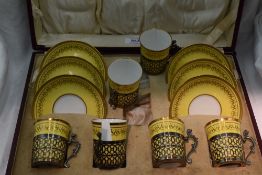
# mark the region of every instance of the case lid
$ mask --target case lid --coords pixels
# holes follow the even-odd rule
[[[151,28],[159,28],[169,32],[174,40],[176,40],[178,45],[182,47],[197,43],[203,43],[234,50],[240,19],[243,4],[243,0],[207,0],[184,1],[176,0],[174,1],[168,0],[161,1],[155,0],[77,0],[73,1],[69,0],[28,0],[29,13],[32,37],[32,41],[34,49],[43,50],[65,40],[77,40],[86,42],[98,48],[113,50],[113,48],[139,48],[139,35],[144,31]]]

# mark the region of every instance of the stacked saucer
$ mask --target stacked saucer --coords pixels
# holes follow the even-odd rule
[[[44,56],[43,60],[41,63],[40,70],[34,85],[35,90],[35,94],[33,102],[33,116],[35,120],[44,115],[55,113],[54,107],[56,103],[61,97],[69,95],[79,98],[83,102],[86,114],[101,118],[105,118],[107,111],[107,107],[105,99],[106,95],[106,89],[105,82],[107,78],[106,67],[102,55],[93,47],[86,43],[78,41],[66,41],[56,45],[50,49],[48,51]]]
[[[233,69],[227,57],[219,50],[210,45],[200,44],[194,44],[180,50],[177,54],[173,56],[168,68],[166,76],[166,80],[168,84],[168,97],[171,102],[170,109],[170,117],[181,117],[190,115],[190,111],[189,109],[192,102],[197,98],[203,95],[214,98],[218,102],[220,109],[219,115],[240,119],[242,114],[242,106],[237,85],[237,81],[234,75]],[[209,107],[207,104],[206,109]]]

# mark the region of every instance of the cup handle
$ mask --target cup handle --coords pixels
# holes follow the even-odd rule
[[[119,103],[117,102],[118,100],[117,99],[116,90],[112,89],[112,95],[110,95],[109,99],[109,103],[112,108],[115,109],[116,109],[116,104],[113,103]]]
[[[102,133],[100,132],[97,133],[98,141],[98,147],[96,147],[95,148],[94,152],[97,153],[98,153],[98,148],[101,144],[102,142]]]
[[[254,153],[255,153],[256,143],[256,142],[253,138],[249,136],[249,132],[246,130],[244,130],[243,135],[243,142],[245,143],[247,141],[251,142],[250,150],[246,157],[245,158],[245,163],[246,165],[250,165],[251,163],[252,162],[248,160],[249,156]]]
[[[192,134],[192,130],[191,129],[187,129],[187,137],[185,137],[185,141],[187,142],[191,139],[193,142],[193,144],[191,144],[192,148],[191,149],[186,156],[186,163],[190,164],[192,163],[192,159],[190,157],[193,152],[195,152],[198,145],[198,139],[199,138],[195,137],[196,136]]]
[[[170,55],[173,55],[176,54],[180,49],[181,51],[181,47],[178,46],[176,40],[172,40],[170,51]]]
[[[74,157],[76,157],[81,147],[81,145],[77,139],[76,140],[77,136],[76,134],[71,134],[70,139],[68,143],[70,144],[68,145],[74,144],[75,146],[75,148],[74,148],[72,153],[66,160],[64,164],[65,169],[66,168],[69,168],[70,166],[69,161]]]

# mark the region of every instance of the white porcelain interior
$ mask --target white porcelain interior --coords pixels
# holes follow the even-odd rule
[[[141,45],[150,50],[155,51],[160,51],[166,49],[171,46],[172,40],[171,35],[166,32],[166,31],[158,29],[153,28],[153,29],[148,30],[143,32],[140,37],[140,41]]]
[[[108,75],[111,80],[116,83],[120,85],[130,85],[138,81],[142,76],[142,69],[139,63],[131,59],[119,59],[110,64],[110,65],[108,68]]]

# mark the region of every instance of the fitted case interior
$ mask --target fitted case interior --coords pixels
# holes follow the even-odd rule
[[[252,162],[250,166],[242,167],[231,167],[213,168],[209,159],[208,144],[204,128],[205,124],[212,120],[221,117],[208,115],[199,115],[189,116],[182,118],[185,124],[185,129],[191,129],[198,139],[199,142],[197,152],[192,154],[192,164],[186,166],[181,168],[153,168],[152,164],[150,138],[148,127],[147,125],[141,126],[129,126],[128,133],[127,158],[127,164],[126,168],[121,168],[113,170],[102,170],[92,167],[93,149],[91,120],[95,117],[82,114],[55,114],[42,117],[54,117],[63,119],[70,123],[75,134],[82,145],[81,149],[76,158],[72,159],[70,162],[71,167],[68,170],[67,168],[41,169],[31,168],[31,155],[33,135],[33,127],[34,121],[32,118],[32,102],[34,94],[33,88],[34,78],[33,72],[37,69],[43,57],[43,54],[34,54],[32,66],[28,78],[28,92],[26,95],[22,116],[21,128],[17,145],[16,157],[12,169],[12,174],[43,175],[47,174],[51,175],[92,174],[98,174],[119,175],[124,174],[128,175],[139,174],[152,175],[165,174],[169,175],[176,174],[197,174],[201,175],[218,174],[232,175],[243,174],[259,174],[262,170],[261,164],[262,160],[261,154],[258,145],[255,150],[255,154],[252,154],[249,159]],[[151,104],[153,119],[168,116],[170,103],[167,97],[167,86],[164,78],[164,74],[157,76],[149,76],[149,91],[151,95]],[[246,128],[249,132],[249,135],[256,139],[256,137],[251,118],[240,83],[238,82],[239,93],[242,101],[243,109],[243,117],[241,121],[241,134]],[[105,54],[104,56],[107,66],[116,59],[126,58],[138,60],[140,55],[128,54],[124,55],[118,54]],[[108,105],[108,118],[116,118],[123,119],[123,110],[119,108],[114,110]],[[244,150],[247,155],[250,144],[246,142]],[[190,151],[191,141],[186,144],[186,152]],[[232,56],[228,56],[229,61],[233,59]],[[68,154],[73,151],[69,149]],[[108,101],[109,93],[106,98]]]
[[[177,41],[178,45],[184,47],[196,43],[205,43],[213,45],[216,47],[231,47],[232,45],[240,1],[238,0],[222,0],[218,1],[214,0],[197,0],[193,1],[165,0],[161,1],[153,0],[77,0],[73,1],[67,0],[30,0],[30,6],[33,18],[32,25],[35,37],[35,44],[50,47],[57,43],[67,40],[78,40],[86,42],[97,47],[139,47],[138,39],[140,34],[144,31],[151,28],[157,28],[162,29],[170,33],[173,39]]]

